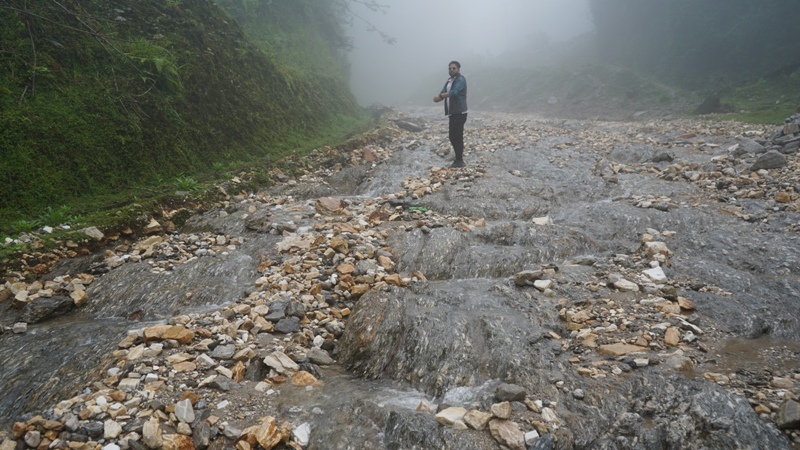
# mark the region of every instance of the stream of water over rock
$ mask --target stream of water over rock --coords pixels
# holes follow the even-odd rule
[[[717,172],[720,159],[743,137],[741,133],[714,133],[689,139],[681,136],[710,126],[691,122],[627,123],[552,121],[523,116],[471,112],[467,127],[466,171],[456,173],[419,196],[397,197],[387,212],[421,208],[419,222],[384,223],[398,274],[422,273],[426,279],[406,287],[386,286],[347,304],[354,310],[332,354],[341,365],[318,369],[323,385],[314,389],[285,386],[269,395],[253,392],[254,380],[241,383],[227,393],[240,410],[229,422],[239,427],[268,412],[296,424],[311,423],[310,449],[494,449],[502,447],[488,432],[440,426],[426,408],[441,404],[489,410],[499,383],[516,384],[558,416],[544,426],[555,439],[541,439],[530,448],[764,448],[792,448],[767,414],[760,418],[736,388],[749,376],[788,379],[794,386],[780,392],[781,399],[800,394],[800,278],[800,245],[791,225],[800,223],[800,213],[762,200],[711,198],[708,188],[685,177],[670,179],[656,175],[677,161],[696,172]],[[205,233],[238,237],[230,250],[177,265],[165,274],[145,262],[129,262],[97,278],[87,291],[90,301],[76,313],[30,326],[25,335],[0,335],[0,427],[45,410],[102,378],[95,368],[108,366],[112,351],[127,332],[177,315],[208,312],[241,300],[256,289],[259,265],[283,238],[251,227],[257,213],[234,205],[190,219],[180,234]],[[431,166],[448,166],[446,127],[439,111],[424,109],[407,116],[429,127],[420,133],[401,132],[383,146],[392,151],[388,160],[344,169],[317,185],[283,183],[267,191],[302,204],[327,195],[347,199],[371,199],[401,191],[404,180],[429,178]],[[614,288],[614,280],[642,275],[642,245],[645,236],[664,241],[670,250],[659,266],[675,289],[672,296],[691,300],[695,310],[672,312],[648,308],[664,299],[663,281],[641,282],[639,293]],[[314,211],[287,205],[270,211],[271,223],[292,223],[296,230],[312,229],[320,218]],[[602,345],[621,341],[624,331],[628,344],[642,337],[644,356],[618,357],[597,351]],[[103,258],[100,254],[61,262],[49,277],[83,272]],[[517,275],[542,271],[551,284],[541,288],[513,281]],[[703,373],[740,374],[728,387],[708,380]],[[756,354],[734,362],[730,357],[758,337]],[[518,418],[529,431],[544,420],[527,409]],[[681,329],[681,345],[663,343],[667,328]],[[589,322],[564,320],[581,311],[593,311]],[[663,148],[669,148],[670,161],[652,162]],[[746,173],[747,161],[738,161],[737,173]],[[741,210],[761,219],[742,220]],[[9,309],[4,324],[13,322]]]

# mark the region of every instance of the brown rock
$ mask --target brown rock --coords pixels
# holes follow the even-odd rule
[[[316,211],[322,214],[333,214],[338,215],[343,214],[345,206],[342,200],[340,199],[329,197],[324,197],[318,199],[316,203]]]
[[[383,279],[387,284],[395,286],[402,286],[403,284],[402,280],[399,274],[392,274],[384,277]]]
[[[188,344],[193,340],[194,336],[194,332],[180,325],[167,328],[162,335],[162,339],[167,340],[175,340],[182,344]]]
[[[770,408],[764,405],[760,404],[756,405],[754,409],[756,413],[761,414],[767,414],[771,413],[771,412]]]
[[[394,269],[395,265],[393,261],[389,258],[385,256],[380,256],[379,255],[378,260],[379,265],[388,271],[390,271]]]
[[[611,344],[603,345],[599,347],[599,352],[602,354],[612,356],[623,356],[630,353],[639,352],[647,350],[647,348],[635,345],[620,343],[616,344]]]
[[[145,328],[143,332],[143,337],[145,342],[158,341],[163,340],[162,336],[166,330],[171,327],[168,325],[156,325],[156,326]]]
[[[780,191],[775,194],[775,201],[779,203],[791,203],[792,201],[792,197],[790,193],[784,191]]]
[[[63,430],[65,425],[61,422],[57,420],[46,420],[43,427],[45,430],[49,430],[59,432]]]
[[[22,422],[15,422],[12,427],[12,436],[18,439],[23,437],[28,430],[27,429],[27,424]]]
[[[664,340],[667,345],[673,346],[677,346],[680,341],[680,332],[676,327],[671,327],[666,330]]]
[[[85,290],[81,289],[75,289],[70,295],[74,302],[75,306],[79,307],[85,304],[89,299],[89,298]]]
[[[188,436],[180,434],[169,434],[163,436],[163,442],[161,450],[194,450],[194,445],[191,436]]]
[[[494,416],[500,419],[510,419],[512,412],[511,404],[507,401],[499,403],[496,403],[491,406],[491,411]]]
[[[127,335],[124,339],[117,344],[118,347],[122,349],[127,349],[133,346],[138,338],[138,336],[134,333],[132,333]]]
[[[778,389],[785,389],[790,390],[794,388],[794,382],[789,378],[774,377],[770,382],[771,386]]]
[[[348,263],[344,263],[337,266],[336,269],[339,273],[344,274],[344,275],[351,274],[355,271],[355,267],[351,264]]]
[[[658,309],[662,311],[663,312],[670,314],[680,314],[681,310],[681,307],[677,304],[669,303],[665,303],[658,306]]]
[[[312,375],[308,372],[304,371],[298,371],[292,375],[291,380],[291,384],[295,386],[310,386],[315,385],[320,382]]]
[[[235,353],[232,359],[235,361],[248,361],[256,356],[255,352],[252,348],[247,347]]]
[[[582,310],[575,313],[567,313],[567,319],[569,322],[582,323],[586,322],[592,319],[590,312],[586,310]]]
[[[370,290],[370,286],[367,284],[357,284],[350,289],[350,293],[357,298],[364,294]]]
[[[470,411],[464,416],[463,421],[470,427],[476,430],[482,430],[486,428],[489,422],[492,418],[491,414],[480,411],[480,410],[475,409]]]
[[[489,424],[490,433],[495,440],[502,445],[504,445],[513,450],[525,450],[524,434],[515,422],[504,420],[492,419]]]
[[[186,362],[182,362],[175,364],[172,366],[175,371],[179,373],[191,372],[196,370],[197,367],[195,363],[188,361],[184,361]]]
[[[689,311],[695,310],[696,307],[693,301],[690,300],[679,296],[678,299],[678,305],[679,305],[681,309]]]
[[[143,228],[143,232],[146,234],[153,234],[160,233],[163,229],[161,225],[158,221],[153,218],[152,218],[148,224]]]
[[[346,240],[340,236],[336,236],[331,239],[329,246],[338,252],[346,254],[348,253],[348,246]]]
[[[246,371],[246,367],[242,361],[238,361],[235,366],[231,369],[232,375],[232,379],[237,382],[243,381]]]
[[[267,415],[255,433],[256,440],[265,450],[270,450],[276,446],[281,441],[282,435],[281,431],[279,430],[273,417]]]

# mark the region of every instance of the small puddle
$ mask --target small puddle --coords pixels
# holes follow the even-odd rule
[[[723,373],[734,372],[740,369],[761,369],[765,367],[782,367],[788,371],[800,371],[800,342],[773,340],[766,336],[754,339],[734,338],[721,342],[709,351],[709,363],[714,365],[715,371]]]

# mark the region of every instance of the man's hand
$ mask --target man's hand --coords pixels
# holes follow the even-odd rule
[[[438,103],[439,102],[443,100],[441,93],[433,98],[433,101]]]

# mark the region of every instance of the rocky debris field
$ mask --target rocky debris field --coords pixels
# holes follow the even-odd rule
[[[108,244],[104,253],[91,254],[73,242],[54,252],[28,255],[29,267],[7,273],[0,294],[4,369],[0,373],[8,401],[1,404],[8,426],[0,432],[0,450],[47,449],[339,449],[800,448],[800,281],[800,211],[800,115],[777,127],[691,120],[640,122],[558,121],[518,115],[470,114],[465,169],[447,169],[450,155],[445,122],[425,109],[395,116],[386,127],[347,149],[323,149],[304,161],[296,178],[275,171],[276,185],[261,192],[236,192],[236,181],[219,187],[226,199],[177,229],[169,222],[176,210],[149,219],[143,235],[86,233]],[[80,317],[56,335],[78,334],[93,321],[124,317],[87,348],[56,348],[47,326]],[[44,338],[35,362],[12,351]],[[52,363],[64,354],[94,366],[77,370],[72,362]],[[60,371],[25,384],[26,375],[56,369]]]

